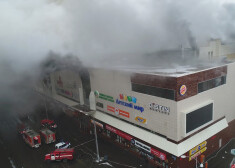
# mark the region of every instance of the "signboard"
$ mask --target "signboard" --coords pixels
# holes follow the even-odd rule
[[[132,143],[137,147],[143,149],[143,150],[149,152],[147,153],[151,153],[151,147],[144,144],[136,140],[132,140]]]
[[[151,110],[163,113],[168,114],[170,113],[170,107],[168,107],[154,103],[150,103],[149,106],[150,110]]]
[[[162,160],[166,160],[166,154],[159,151],[153,148],[151,148],[151,153],[156,156]]]
[[[182,85],[180,88],[180,94],[181,96],[185,95],[185,94],[187,90],[187,89],[186,85]]]
[[[109,96],[102,93],[100,93],[97,91],[94,92],[94,93],[96,97],[107,101],[114,102],[114,100],[112,96]]]
[[[193,155],[189,157],[189,161],[192,161],[190,160],[194,159],[201,154],[206,151],[207,147],[204,147],[204,148],[200,150]]]
[[[147,120],[146,119],[139,116],[138,115],[135,119],[135,120],[144,124],[148,123],[147,122]]]
[[[230,168],[235,168],[235,164],[234,164],[230,166],[232,167]]]
[[[141,114],[144,110],[144,108],[140,106],[136,105],[135,105],[132,103],[126,102],[122,100],[116,99],[116,104],[131,108],[132,108],[141,112]]]
[[[117,115],[119,115],[129,118],[130,116],[129,112],[124,111],[120,109],[112,107],[112,106],[107,105],[107,110],[111,112],[113,112]]]
[[[206,146],[207,142],[208,141],[205,141],[203,142],[190,150],[189,152],[189,156],[193,155],[197,152],[199,151]]]
[[[80,98],[79,95],[79,88],[81,88],[81,81],[79,81],[79,78],[77,74],[71,71],[63,70],[65,71],[61,71],[55,72],[54,78],[55,76],[55,89],[57,94],[71,99],[77,101],[78,103]]]
[[[136,98],[131,96],[127,96],[123,94],[121,94],[119,95],[120,99],[120,100],[124,100],[130,102],[136,103],[137,101],[137,99]]]
[[[133,137],[123,132],[118,130],[111,126],[107,125],[106,124],[106,129],[118,135],[123,138],[129,140],[127,141],[132,141],[130,140],[134,138]]]

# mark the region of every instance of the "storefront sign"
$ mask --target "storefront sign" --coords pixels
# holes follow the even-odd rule
[[[203,142],[190,150],[189,152],[189,156],[193,155],[197,152],[199,151],[206,146],[207,142],[208,141],[205,141]]]
[[[181,96],[185,95],[185,94],[187,90],[187,89],[186,85],[182,85],[180,88],[180,94]]]
[[[166,154],[159,151],[153,148],[151,148],[151,153],[156,156],[162,160],[166,160]]]
[[[95,121],[95,124],[103,129],[103,124],[100,123],[91,119],[91,123],[94,124]]]
[[[144,124],[147,123],[147,120],[144,118],[137,116],[135,119],[135,120]]]
[[[189,157],[189,161],[192,161],[190,160],[194,159],[201,154],[206,151],[207,147],[204,147],[204,148],[197,152],[193,155]]]
[[[136,147],[143,149],[143,150],[149,152],[147,153],[151,153],[151,147],[148,146],[138,141],[133,139],[132,142]]]
[[[120,99],[120,100],[124,100],[130,102],[136,103],[137,101],[137,99],[136,98],[131,96],[127,96],[123,94],[121,94],[119,95]]]
[[[150,110],[151,110],[163,113],[168,113],[169,115],[170,111],[170,107],[168,107],[154,103],[150,103],[149,106]]]
[[[110,96],[100,93],[97,91],[94,92],[94,93],[97,98],[98,98],[112,102],[114,102],[114,100],[112,96]]]
[[[132,141],[130,140],[134,138],[133,137],[121,131],[120,131],[113,127],[108,125],[106,125],[106,129],[116,134],[125,139],[129,141]]]
[[[117,108],[115,108],[111,106],[107,105],[107,110],[111,112],[113,112],[117,115],[119,115],[129,118],[130,117],[130,113]]]
[[[116,99],[116,104],[117,104],[131,108],[135,108],[133,109],[140,111],[142,113],[144,110],[144,108],[140,106],[134,105],[132,104],[134,103],[130,103],[122,101],[118,99]]]

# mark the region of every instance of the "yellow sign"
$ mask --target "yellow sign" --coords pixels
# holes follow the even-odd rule
[[[205,147],[207,143],[207,141],[205,141],[203,142],[190,150],[189,152],[189,156],[193,155]]]
[[[189,161],[190,161],[195,158],[201,154],[206,151],[207,147],[204,147],[204,148],[197,152],[193,155],[189,157]]]
[[[134,119],[137,121],[142,123],[146,123],[147,120],[144,118],[138,116]]]

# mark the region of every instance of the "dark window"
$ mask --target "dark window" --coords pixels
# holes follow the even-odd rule
[[[187,133],[199,127],[212,120],[213,112],[213,103],[212,103],[208,105],[191,112],[186,115],[186,133]]]
[[[175,91],[173,90],[166,89],[160,88],[149,86],[138,84],[136,84],[132,83],[132,91],[138,92],[141,93],[150,95],[159,97],[168,99],[175,100]]]
[[[101,108],[103,108],[103,103],[97,102],[96,105],[97,106]]]
[[[216,78],[206,81],[199,83],[198,84],[198,93],[200,93],[207,90],[217,87],[226,83],[226,76],[222,76],[217,78]]]

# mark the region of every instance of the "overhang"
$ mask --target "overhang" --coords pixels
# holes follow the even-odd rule
[[[168,141],[167,139],[152,133],[140,128],[126,122],[120,120],[116,118],[109,115],[107,115],[102,112],[96,111],[95,115],[94,113],[94,118],[95,118],[114,127],[118,128],[118,129],[146,142],[154,146],[174,155],[178,157],[189,151],[191,149],[214,135],[222,130],[228,126],[228,124],[225,118],[217,122],[209,127],[178,144]]]

